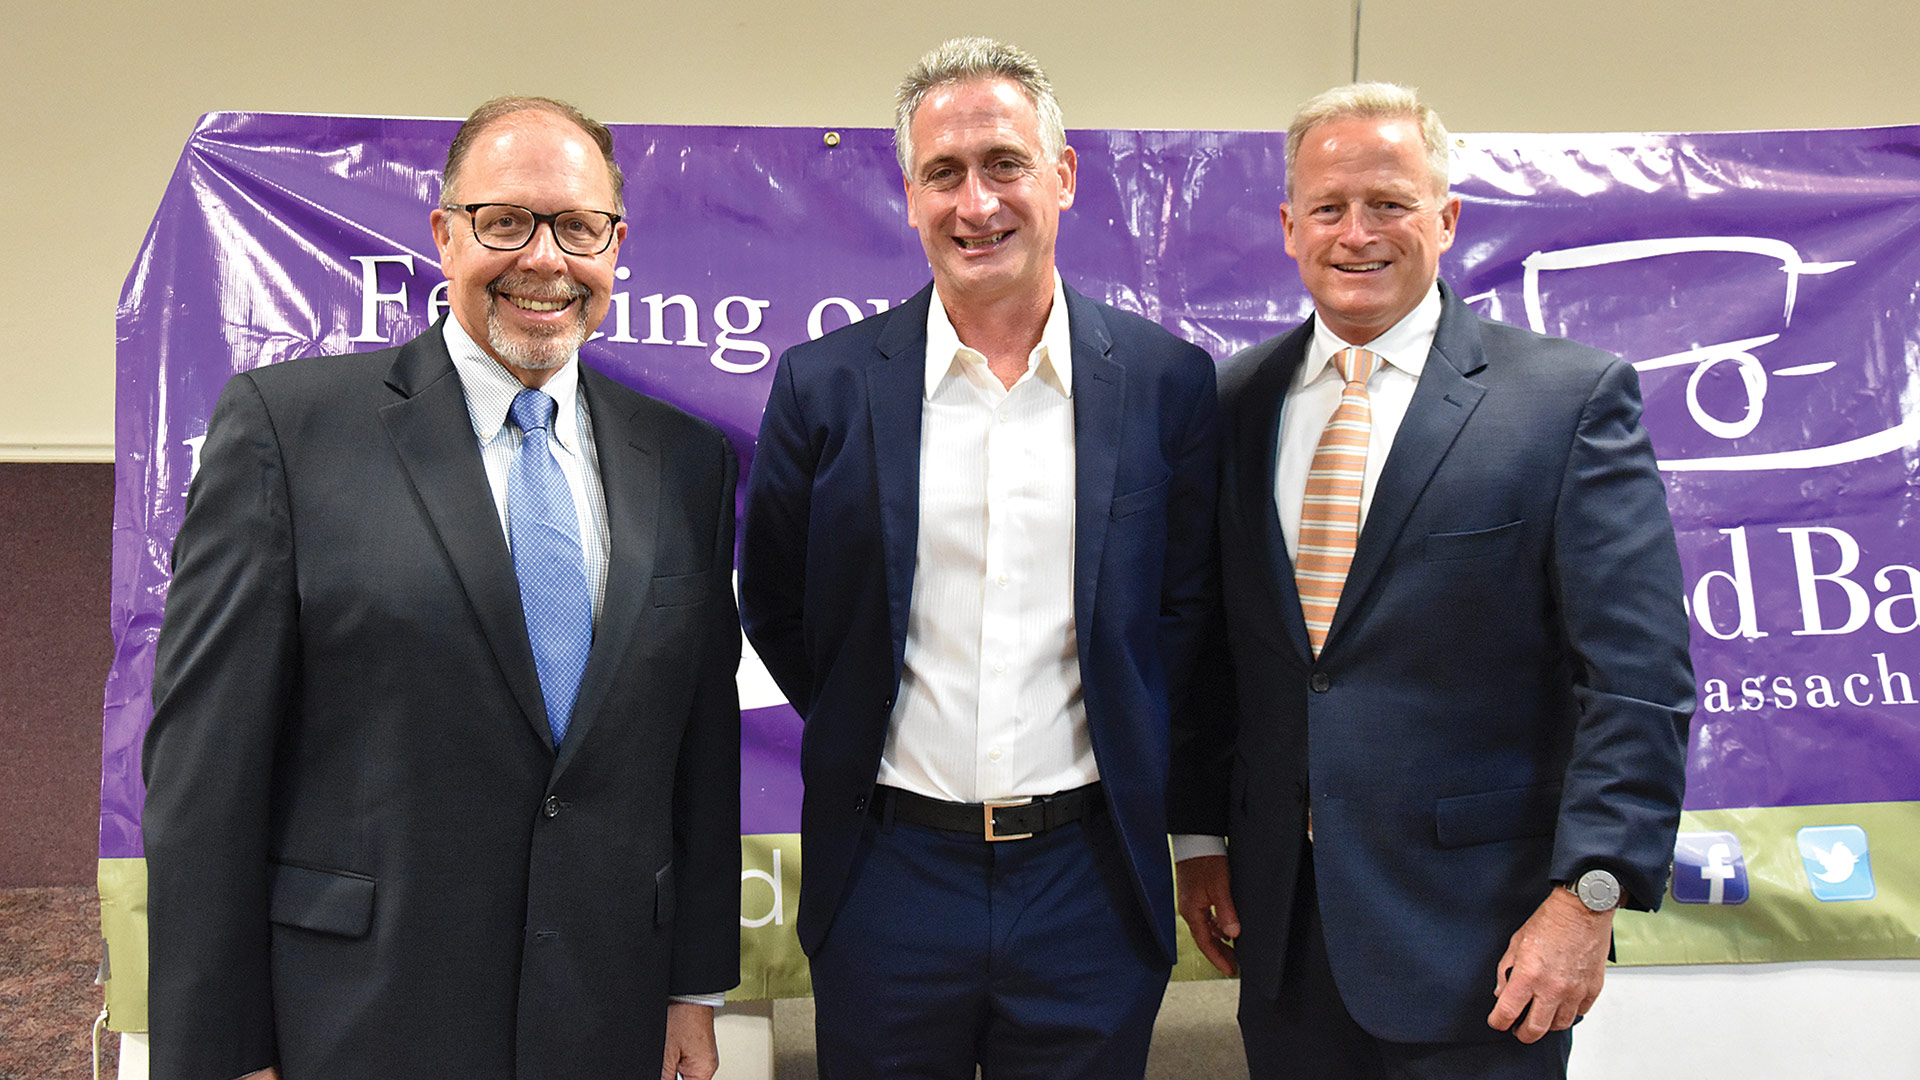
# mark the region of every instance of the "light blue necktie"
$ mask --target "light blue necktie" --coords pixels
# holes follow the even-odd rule
[[[556,750],[565,735],[592,641],[592,602],[584,567],[577,514],[570,488],[550,448],[550,431],[557,403],[541,390],[525,389],[514,398],[508,414],[524,435],[511,466],[508,482],[508,514],[512,551],[528,632]]]

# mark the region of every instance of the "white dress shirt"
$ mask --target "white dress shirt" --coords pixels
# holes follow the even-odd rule
[[[1305,358],[1290,384],[1283,406],[1278,440],[1274,499],[1290,561],[1296,558],[1304,492],[1313,454],[1345,388],[1330,359],[1350,345],[1327,328],[1324,319],[1317,318]],[[1382,470],[1432,348],[1442,308],[1437,282],[1411,312],[1373,341],[1361,346],[1382,357],[1383,362],[1367,384],[1372,417],[1360,512],[1362,530]],[[1175,834],[1172,839],[1175,861],[1206,855],[1225,855],[1226,847],[1219,837]]]
[[[1071,345],[1063,287],[1056,273],[1052,308],[1025,370],[1010,389],[991,373],[985,356],[960,342],[937,293],[929,307],[920,456],[919,528],[902,680],[878,771],[877,782],[946,801],[967,802],[1046,795],[1098,780],[1085,714],[1072,608],[1076,487]]]
[[[604,605],[610,542],[605,496],[588,411],[579,389],[578,355],[574,356],[540,388],[555,400],[557,406],[548,445],[570,488],[578,517],[578,527],[596,627]],[[452,317],[444,323],[444,338],[460,380],[501,526],[511,546],[507,491],[510,470],[523,436],[507,418],[512,401],[526,387],[513,374],[483,351]]]

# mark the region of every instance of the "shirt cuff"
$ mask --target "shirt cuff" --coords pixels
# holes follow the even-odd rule
[[[725,992],[703,994],[670,995],[671,1003],[702,1005],[712,1007],[717,1007],[725,1004]]]
[[[1198,857],[1213,856],[1223,856],[1228,854],[1224,837],[1196,834],[1175,834],[1170,836],[1174,862],[1179,862]]]

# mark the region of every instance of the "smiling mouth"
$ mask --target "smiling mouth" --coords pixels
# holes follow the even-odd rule
[[[518,296],[511,294],[501,294],[504,299],[514,306],[525,311],[546,313],[563,310],[574,302],[572,297],[550,300]]]
[[[1334,264],[1335,269],[1345,272],[1352,273],[1369,272],[1384,269],[1388,264],[1384,261],[1372,261],[1356,263],[1344,263]]]
[[[954,237],[955,242],[964,250],[972,251],[977,250],[984,250],[994,247],[1011,235],[1012,230],[1007,230],[981,237],[974,238],[964,237]]]

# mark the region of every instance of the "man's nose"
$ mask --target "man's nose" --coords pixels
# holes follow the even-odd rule
[[[997,209],[999,201],[997,194],[990,183],[976,171],[969,170],[959,189],[958,210],[962,218],[971,221],[983,221],[993,216]]]
[[[548,271],[564,271],[567,265],[565,254],[558,246],[551,224],[537,221],[532,235],[527,244],[519,250],[519,264],[529,269]]]
[[[1350,206],[1343,216],[1338,238],[1343,245],[1352,248],[1364,247],[1374,236],[1373,224],[1366,206],[1357,203]]]

